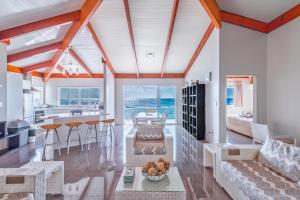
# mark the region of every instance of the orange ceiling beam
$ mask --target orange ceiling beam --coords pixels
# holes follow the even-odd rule
[[[268,25],[267,23],[256,20],[246,17],[232,13],[224,11],[221,11],[221,13],[222,21],[236,25],[244,27],[250,29],[265,33],[268,33]]]
[[[44,74],[41,72],[36,71],[32,71],[32,76],[43,78]]]
[[[221,28],[221,12],[217,3],[216,0],[199,0],[199,1],[211,19],[212,22],[215,27],[219,29]]]
[[[73,75],[69,75],[68,78],[102,78],[105,76],[102,74],[92,74],[92,76],[91,76],[87,74],[81,74],[75,75],[77,74],[71,74]],[[53,73],[50,78],[66,78],[63,74]]]
[[[80,11],[80,19],[78,22],[74,22],[69,30],[66,35],[63,41],[63,49],[55,54],[52,61],[53,61],[54,65],[49,70],[48,69],[44,75],[44,80],[45,82],[49,79],[51,75],[55,70],[61,59],[63,58],[64,52],[68,47],[71,43],[74,38],[79,31],[86,26],[92,16],[103,1],[104,0],[86,0]]]
[[[300,16],[300,2],[299,4],[287,11],[273,20],[269,23],[268,24],[268,32],[270,32],[276,29],[285,24],[286,24],[292,20]]]
[[[53,64],[53,62],[51,61],[47,61],[39,63],[24,67],[23,69],[22,67],[22,73],[26,73],[29,72],[43,68],[47,67],[51,67]]]
[[[285,24],[300,16],[300,4],[299,4],[287,11],[270,22],[268,23],[260,21],[243,16],[225,11],[221,11],[221,17],[222,21],[236,25],[254,30],[265,33],[269,33],[275,30]]]
[[[0,40],[0,43],[2,43],[6,45],[10,45],[11,42],[9,38],[7,39]]]
[[[106,52],[99,38],[93,28],[91,24],[89,23],[88,22],[87,27],[93,38],[102,55],[104,58],[105,62],[109,68],[113,75],[114,76],[115,76],[115,72],[116,73],[113,66],[112,65],[108,56],[106,53]]]
[[[165,47],[164,55],[163,60],[161,74],[161,79],[164,75],[165,67],[169,50],[171,42],[171,40],[175,23],[175,21],[177,13],[179,2],[179,0],[174,0],[172,11],[171,17],[170,20],[168,33],[167,40]]]
[[[23,72],[22,73],[22,68],[17,67],[12,65],[8,65],[7,67],[7,71],[10,72],[19,73],[17,74],[22,74]],[[43,73],[35,71],[32,71],[32,76],[41,77],[43,77]]]
[[[137,74],[131,73],[133,74],[121,73],[116,73],[115,79],[116,78],[132,79],[143,78],[161,78],[161,74],[159,73],[143,74],[141,73],[138,78]],[[165,73],[163,77],[164,78],[184,78],[184,74],[182,73]]]
[[[10,55],[8,55],[7,60],[8,63],[12,62],[26,58],[40,54],[55,50],[63,48],[62,47],[62,42],[59,42],[51,44],[36,48],[24,51]]]
[[[198,56],[204,47],[206,43],[214,29],[215,26],[214,26],[213,22],[211,22],[205,33],[202,38],[199,44],[190,60],[184,72],[184,76],[186,76],[187,75],[189,71],[192,67]]]
[[[70,56],[71,54],[72,56],[80,65],[87,73],[91,78],[92,76],[92,72],[88,66],[86,64],[78,55],[73,49],[69,49]]]
[[[41,20],[27,24],[0,31],[0,40],[7,39],[19,36],[24,34],[43,29],[73,21],[78,21],[80,18],[80,11],[75,11],[73,12],[53,17],[46,19]]]
[[[7,65],[7,71],[17,73],[22,73],[22,69],[18,67],[11,65]]]
[[[136,68],[138,78],[139,76],[139,71],[138,64],[137,55],[136,51],[134,38],[132,25],[130,11],[129,5],[129,1],[127,0],[123,0],[124,4],[125,11],[126,15],[127,22],[130,38],[130,40],[132,48],[134,54],[134,58],[136,63]]]

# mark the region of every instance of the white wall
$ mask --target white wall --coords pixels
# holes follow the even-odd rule
[[[0,105],[1,103],[0,110],[0,121],[6,121],[7,117],[7,52],[6,45],[0,42]]]
[[[195,80],[205,81],[205,77],[207,72],[212,72],[212,82],[206,85],[206,140],[212,142],[218,142],[219,130],[219,70],[219,32],[216,28],[209,38],[207,42],[195,62],[193,66],[189,72],[186,77],[186,81]]]
[[[115,78],[114,78],[112,73],[109,68],[106,68],[105,71],[105,84],[106,90],[105,99],[106,104],[105,107],[106,113],[108,113],[113,117],[115,117]]]
[[[299,90],[300,80],[299,76],[300,74],[300,18],[297,18],[267,35],[267,57],[268,63],[267,67],[268,87],[268,123],[272,132],[278,135],[289,135],[296,136],[299,143],[300,139],[300,125],[299,121],[300,105],[300,88]]]
[[[32,76],[32,86],[38,86],[43,87],[44,85],[43,78],[34,76]]]
[[[267,118],[266,114],[267,112],[267,79],[266,73],[267,59],[267,35],[259,32],[233,25],[227,23],[223,23],[220,33],[220,66],[219,70],[220,82],[219,87],[220,107],[219,105],[220,113],[220,135],[219,142],[225,142],[226,138],[226,107],[225,103],[226,77],[228,75],[251,75],[256,76],[257,88],[254,88],[254,100],[254,111],[258,122],[265,123]]]
[[[19,119],[23,119],[23,75],[18,73],[8,72],[7,75],[7,121],[11,121]]]
[[[182,100],[181,89],[184,85],[184,79],[177,79],[115,79],[116,97],[116,123],[120,125],[123,121],[123,96],[122,89],[124,85],[164,85],[168,86],[169,85],[173,85],[177,86],[177,97],[176,101],[177,107],[176,106],[177,118],[177,124],[182,124]]]
[[[92,79],[86,78],[72,78],[68,79],[58,78],[52,78],[54,79],[49,79],[45,86],[45,103],[48,104],[53,105],[57,105],[58,99],[58,94],[57,89],[60,87],[100,87],[101,102],[102,100],[103,102],[104,95],[103,90],[104,92],[104,86],[103,79],[97,78],[90,78]]]

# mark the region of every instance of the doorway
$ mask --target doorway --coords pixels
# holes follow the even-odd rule
[[[252,122],[256,121],[255,97],[256,95],[255,89],[256,89],[256,76],[226,76],[226,101],[225,99],[226,106],[226,117],[227,139],[230,144],[230,140],[235,143],[252,143],[252,139],[251,124]]]

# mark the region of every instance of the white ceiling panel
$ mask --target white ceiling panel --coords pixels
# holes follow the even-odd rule
[[[47,72],[46,71],[47,67],[43,68],[37,70],[33,70],[35,71],[43,73]]]
[[[265,22],[269,22],[271,21],[286,11],[290,9],[300,3],[300,0],[245,0],[217,0],[218,3],[221,9],[230,12],[248,17],[254,19]]]
[[[129,3],[132,22],[133,30],[134,37],[135,41],[140,73],[160,73],[162,65],[164,52],[169,26],[172,10],[174,0],[154,1],[150,1],[130,0]]]
[[[85,0],[1,0],[0,13],[0,30],[3,30],[21,25],[40,20],[59,15],[77,10],[81,8]]]
[[[196,49],[210,23],[210,19],[201,5],[198,0],[186,0],[184,1],[179,1],[179,6],[177,12],[173,34],[165,68],[165,73],[183,73]]]
[[[102,55],[96,44],[94,40],[87,29],[85,28],[75,37],[72,43],[72,47],[74,50],[78,55],[86,64],[91,70],[94,73],[103,73],[102,56]]]
[[[50,52],[45,53],[41,54],[40,54],[27,58],[10,63],[11,64],[18,67],[24,67],[28,66],[42,62],[47,61],[51,59],[52,59],[53,56],[56,51],[52,51]]]
[[[51,27],[46,29],[44,29],[26,34],[19,37],[16,37],[12,39],[10,44],[7,48],[9,56],[10,55],[16,53],[43,46],[53,43],[57,42],[62,41],[67,32],[71,25],[71,23],[68,23],[63,25]]]
[[[124,0],[110,0],[108,1],[103,1],[103,2],[94,15],[91,21],[91,23],[100,41],[103,45],[108,56],[114,68],[117,73],[136,73],[136,64],[134,58],[134,54],[131,46],[129,33],[123,1]]]

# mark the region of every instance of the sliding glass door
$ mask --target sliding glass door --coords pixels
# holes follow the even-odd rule
[[[159,89],[159,96],[158,94],[159,100],[159,111],[162,115],[162,113],[167,113],[167,122],[170,123],[176,123],[176,86],[160,86]]]
[[[145,112],[145,108],[151,108],[156,110],[156,112],[163,113],[167,113],[168,117],[167,123],[176,123],[176,86],[168,86],[146,85],[127,85],[123,87],[123,119],[125,123],[131,123],[131,113]]]

